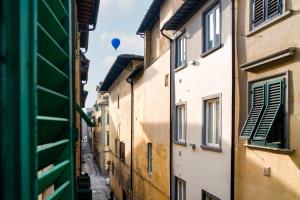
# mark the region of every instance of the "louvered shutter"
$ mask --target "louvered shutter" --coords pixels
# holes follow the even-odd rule
[[[265,107],[265,84],[263,83],[259,83],[257,84],[253,84],[251,88],[251,98],[252,106],[250,110],[249,114],[246,121],[240,134],[240,138],[246,139],[250,139],[255,131],[257,126]]]
[[[38,12],[37,27],[38,38],[37,42],[38,46],[37,59],[37,87],[36,87],[38,106],[38,113],[37,120],[38,124],[37,141],[38,145],[37,149],[38,165],[38,195],[48,188],[52,186],[55,191],[47,198],[52,199],[73,199],[73,178],[72,145],[71,112],[72,98],[71,85],[72,81],[71,60],[71,31],[70,1],[66,0],[38,0]]]
[[[279,79],[272,80],[267,82],[267,105],[260,122],[256,131],[254,135],[253,140],[259,141],[266,140],[274,122],[277,116],[278,117],[279,116],[281,108],[283,105],[284,85],[284,79],[281,78]]]
[[[267,5],[267,17],[268,19],[281,13],[282,7],[282,0],[266,0],[267,2],[266,1]]]
[[[252,23],[254,27],[262,23],[265,19],[265,0],[253,0],[252,5]]]

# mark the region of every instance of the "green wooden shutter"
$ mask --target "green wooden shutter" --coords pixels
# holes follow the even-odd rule
[[[282,0],[267,0],[267,7],[266,11],[267,17],[268,19],[276,15],[281,13],[282,7]]]
[[[279,115],[281,109],[283,105],[284,85],[284,79],[282,78],[277,78],[279,79],[275,79],[268,81],[267,82],[267,105],[257,129],[254,135],[253,140],[257,140],[261,141],[262,140],[266,140],[275,120]]]
[[[251,87],[251,101],[252,103],[250,111],[246,121],[240,134],[240,138],[249,139],[251,138],[254,132],[255,131],[264,109],[265,107],[265,82],[261,83],[253,84]]]
[[[69,0],[38,0],[38,18],[36,27],[38,36],[37,69],[37,89],[38,112],[37,120],[38,126],[37,137],[38,179],[38,194],[41,193],[51,186],[54,186],[54,192],[50,195],[49,199],[73,199],[73,169],[72,128],[72,116],[72,94],[71,45],[71,5]]]
[[[253,1],[252,4],[252,22],[254,26],[256,26],[262,23],[265,19],[265,4],[265,0],[251,0]]]

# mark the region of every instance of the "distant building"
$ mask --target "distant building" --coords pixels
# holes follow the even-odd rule
[[[131,124],[132,110],[131,97],[131,88],[126,79],[137,66],[143,64],[143,57],[135,55],[119,55],[106,76],[105,79],[100,87],[99,102],[108,96],[101,96],[101,93],[108,92],[109,96],[109,108],[107,111],[107,107],[103,106],[101,110],[107,115],[104,115],[105,122],[101,117],[102,124],[106,127],[107,124],[110,129],[105,129],[105,133],[108,130],[109,142],[109,147],[105,147],[105,151],[109,150],[110,152],[109,157],[111,164],[109,168],[110,185],[114,194],[117,199],[131,199],[132,193],[133,174],[132,155],[134,149],[132,137],[133,139],[133,130]],[[99,142],[101,143],[105,142],[101,136],[102,141]]]
[[[235,5],[236,11],[237,51],[236,81],[235,144],[235,199],[254,199],[261,200],[272,199],[281,200],[300,199],[300,139],[299,135],[300,125],[300,53],[300,30],[299,26],[300,20],[299,10],[300,6],[300,1],[292,0],[262,0],[250,1],[238,0]]]
[[[102,174],[107,174],[109,167],[108,163],[110,155],[109,156],[110,148],[110,136],[109,138],[110,133],[109,106],[109,98],[108,93],[106,93],[100,92],[100,89],[98,85],[96,90],[97,92],[96,112],[95,119],[97,125],[96,126],[96,138],[97,138],[94,145],[96,149],[95,151],[98,163]]]

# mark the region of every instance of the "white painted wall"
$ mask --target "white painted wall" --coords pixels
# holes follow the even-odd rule
[[[186,199],[190,200],[197,199],[201,199],[201,190],[203,189],[224,200],[230,199],[230,185],[231,137],[232,133],[231,126],[232,115],[231,114],[232,77],[231,46],[231,7],[230,0],[221,1],[221,42],[224,46],[207,56],[202,58],[201,56],[203,44],[202,43],[203,33],[202,19],[203,11],[214,1],[210,1],[193,16],[182,28],[186,28],[187,38],[187,62],[194,60],[198,61],[196,65],[189,65],[185,68],[175,73],[175,103],[186,102],[187,116],[187,134],[186,138],[187,146],[173,144],[173,161],[174,175],[179,177],[186,181]],[[218,94],[221,93],[222,115],[221,152],[215,152],[203,149],[199,146],[202,144],[203,98],[212,95]],[[196,148],[194,151],[189,144],[196,144]],[[181,156],[178,155],[181,151]]]

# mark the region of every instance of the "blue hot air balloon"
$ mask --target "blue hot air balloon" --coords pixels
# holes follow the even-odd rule
[[[119,38],[115,38],[113,39],[112,39],[111,43],[112,45],[115,49],[116,51],[117,49],[120,45],[121,42]]]

